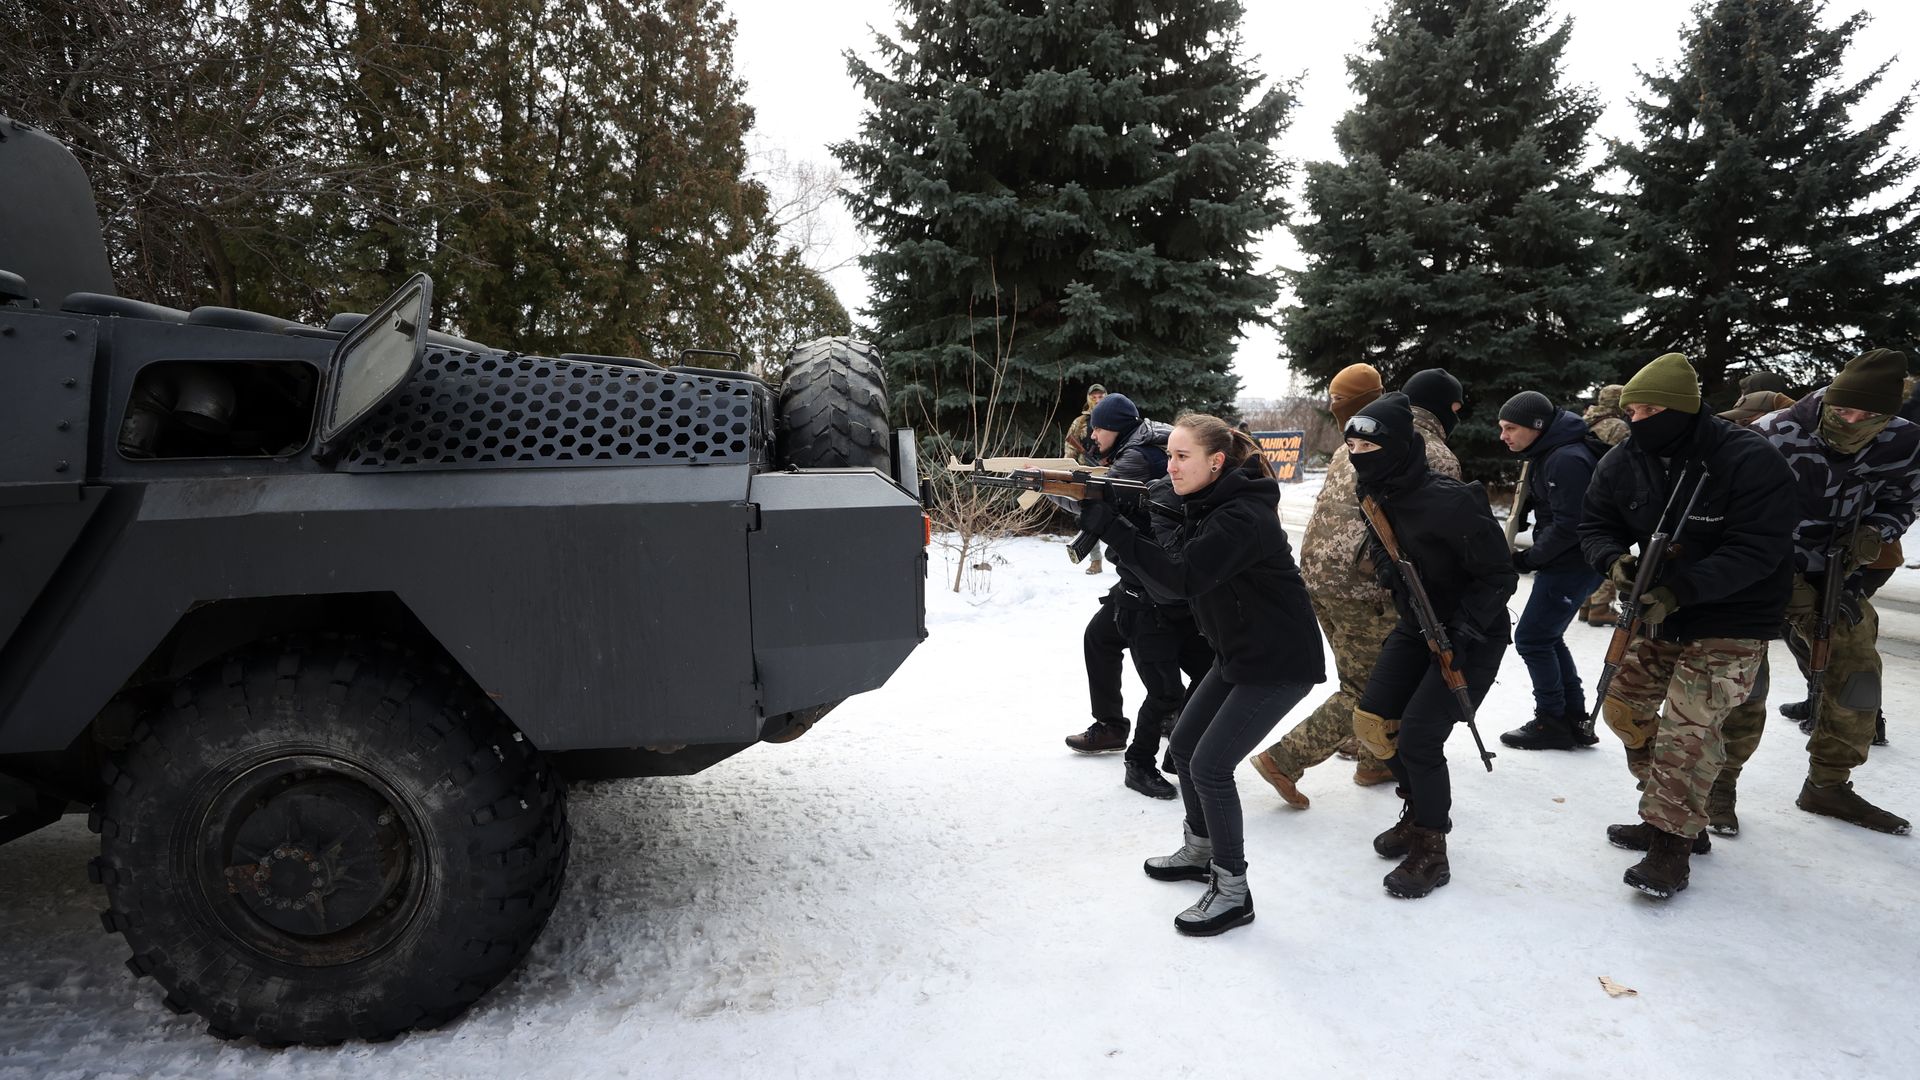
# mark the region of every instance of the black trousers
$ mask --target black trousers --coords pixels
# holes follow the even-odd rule
[[[1159,752],[1163,730],[1170,727],[1214,661],[1213,653],[1188,614],[1158,607],[1140,608],[1122,605],[1115,607],[1115,617],[1137,673],[1147,694],[1139,709],[1132,738],[1125,755],[1128,760],[1152,767]]]
[[[1461,716],[1457,702],[1441,676],[1436,660],[1419,630],[1402,619],[1389,634],[1360,699],[1360,709],[1400,723],[1394,756],[1386,760],[1411,804],[1414,825],[1445,832],[1450,828],[1451,787],[1444,745]],[[1454,666],[1465,678],[1476,709],[1490,691],[1508,644],[1503,641],[1455,642]]]
[[[1183,710],[1169,742],[1189,829],[1212,840],[1214,863],[1229,874],[1245,874],[1243,817],[1234,777],[1235,767],[1260,746],[1277,723],[1312,690],[1312,684],[1304,682],[1274,685],[1236,685],[1225,680],[1217,666],[1207,672]]]
[[[1083,645],[1092,719],[1100,722],[1125,725],[1126,721],[1121,687],[1123,658],[1127,647],[1126,639],[1116,620],[1112,599],[1110,595],[1103,598],[1083,631]]]

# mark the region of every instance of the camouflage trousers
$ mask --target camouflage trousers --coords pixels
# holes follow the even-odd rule
[[[1288,778],[1297,782],[1308,768],[1326,761],[1347,740],[1353,737],[1352,715],[1386,639],[1399,619],[1391,604],[1360,601],[1323,601],[1314,599],[1314,609],[1332,651],[1338,677],[1338,688],[1311,713],[1265,751]],[[1357,761],[1357,770],[1379,770],[1385,767],[1362,748]]]
[[[1665,832],[1693,838],[1707,824],[1707,798],[1724,762],[1723,725],[1728,714],[1749,696],[1767,645],[1759,639],[1715,638],[1683,643],[1639,638],[1632,643],[1609,689],[1603,712],[1608,724],[1625,743],[1629,769],[1640,783],[1642,793],[1639,810],[1642,819]]]
[[[1837,619],[1830,635],[1829,665],[1822,678],[1824,697],[1816,726],[1806,745],[1809,758],[1808,780],[1823,786],[1845,782],[1852,770],[1866,761],[1876,727],[1883,665],[1877,648],[1878,616],[1870,600],[1859,600],[1861,619],[1851,626]],[[1812,619],[1790,623],[1790,643],[1797,655],[1810,655]]]
[[[1763,654],[1753,687],[1745,701],[1730,711],[1722,725],[1724,763],[1713,787],[1731,790],[1735,789],[1742,769],[1757,749],[1765,728],[1771,676],[1769,659]]]

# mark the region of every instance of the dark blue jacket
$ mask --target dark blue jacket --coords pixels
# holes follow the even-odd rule
[[[1584,569],[1588,566],[1581,550],[1578,530],[1582,519],[1585,496],[1599,458],[1588,439],[1589,427],[1577,416],[1565,410],[1557,410],[1546,428],[1522,455],[1532,461],[1529,478],[1529,504],[1534,518],[1533,545],[1515,557],[1515,567],[1531,571],[1554,571]]]

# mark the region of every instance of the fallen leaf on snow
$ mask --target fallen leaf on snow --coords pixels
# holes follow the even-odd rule
[[[1552,801],[1556,803],[1565,803],[1567,798],[1563,797],[1553,797]]]
[[[1637,996],[1638,991],[1620,984],[1605,976],[1600,976],[1599,982],[1605,992],[1612,997]]]

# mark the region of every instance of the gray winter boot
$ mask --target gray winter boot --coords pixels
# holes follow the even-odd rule
[[[1188,936],[1212,936],[1254,920],[1254,910],[1245,873],[1231,876],[1216,865],[1210,865],[1211,880],[1209,888],[1199,901],[1178,915],[1174,920],[1177,931]]]
[[[1189,828],[1184,831],[1184,844],[1170,856],[1151,857],[1145,860],[1144,869],[1148,876],[1161,881],[1207,880],[1211,862],[1212,846],[1210,838],[1197,835]]]

